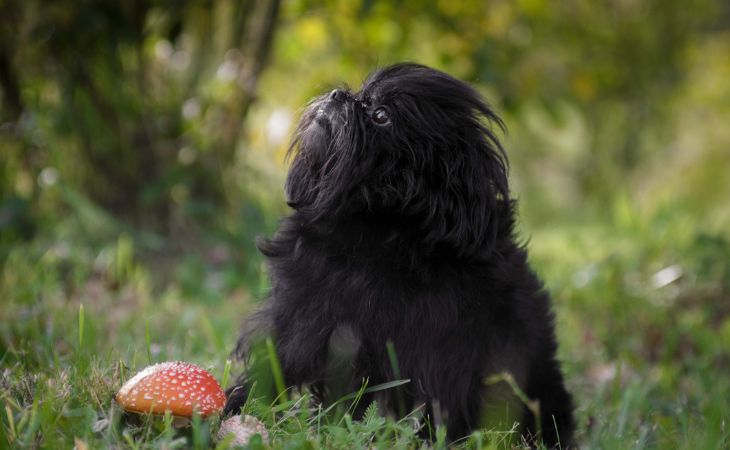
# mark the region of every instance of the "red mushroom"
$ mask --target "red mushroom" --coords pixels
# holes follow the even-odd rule
[[[124,410],[129,412],[163,414],[168,410],[174,416],[190,418],[196,410],[203,418],[221,411],[225,405],[226,397],[217,380],[207,371],[193,364],[178,361],[176,362],[164,362],[147,367],[126,382],[115,396],[115,400]]]

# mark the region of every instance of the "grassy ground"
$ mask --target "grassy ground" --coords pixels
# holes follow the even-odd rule
[[[267,286],[253,250],[226,235],[215,236],[171,259],[159,256],[173,245],[153,236],[136,234],[107,220],[101,213],[72,207],[67,217],[40,233],[33,241],[15,245],[5,261],[0,282],[0,447],[81,448],[215,448],[210,435],[215,423],[196,422],[191,430],[179,432],[160,422],[129,424],[112,404],[112,393],[136,370],[153,362],[181,359],[206,367],[220,380],[241,319],[253,308]],[[562,358],[571,390],[576,394],[580,447],[607,449],[717,449],[730,447],[730,236],[721,227],[702,229],[676,204],[645,215],[628,204],[618,205],[611,221],[554,226],[547,224],[530,229],[532,259],[554,296]],[[416,438],[412,420],[392,421],[372,412],[360,423],[343,414],[333,418],[309,409],[306,397],[275,405],[252,404],[248,407],[270,427],[272,448],[417,448],[427,445]],[[509,448],[509,430],[486,430],[461,443],[464,447]],[[435,447],[444,447],[443,430],[435,431]],[[262,448],[261,440],[255,440],[250,447]]]

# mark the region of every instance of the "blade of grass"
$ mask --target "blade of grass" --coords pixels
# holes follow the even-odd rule
[[[145,319],[145,335],[146,347],[148,359],[148,364],[152,364],[151,347],[151,339],[150,334],[149,319]]]
[[[368,382],[367,378],[363,383],[360,388],[355,394],[354,400],[338,423],[338,425],[341,425],[342,421],[351,415],[359,403],[365,392]]]
[[[9,432],[10,432],[9,441],[10,442],[12,443],[16,438],[16,432],[14,418],[10,407],[6,402],[5,407],[5,411],[7,416]]]
[[[28,424],[23,435],[22,440],[24,442],[32,442],[32,439],[40,425],[38,410],[39,410],[40,399],[37,394],[34,398],[32,406],[29,417]],[[40,384],[40,380],[38,383],[37,392],[42,392],[43,390]]]
[[[84,306],[82,302],[79,307],[78,320],[78,324],[79,332],[78,330],[79,348],[79,352],[81,352],[83,348],[84,328],[84,319],[85,321]]]
[[[376,385],[365,389],[360,394],[360,390],[357,391],[342,397],[326,408],[323,412],[324,416],[328,413],[335,407],[341,403],[355,398],[359,395],[381,391],[392,388],[397,387],[409,383],[411,379],[406,379],[404,380],[396,380]]]
[[[393,373],[395,379],[398,380],[402,379],[400,371],[397,357],[394,345],[392,341],[388,340],[386,344],[386,348]],[[397,400],[400,418],[405,415],[405,402],[402,393],[401,389],[395,388]]]
[[[286,388],[280,363],[278,359],[273,341],[271,338],[266,338],[266,347],[275,384],[278,394],[278,398],[280,402],[288,402],[288,397],[286,393]]]
[[[232,361],[229,359],[227,359],[224,366],[224,369],[221,382],[222,387],[225,389],[227,385],[230,374],[231,364],[232,366]]]

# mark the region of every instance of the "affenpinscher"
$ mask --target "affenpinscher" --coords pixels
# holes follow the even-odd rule
[[[269,263],[272,286],[270,295],[238,342],[236,356],[246,358],[254,330],[264,330],[273,340],[287,386],[306,387],[323,399],[336,389],[355,392],[366,380],[369,386],[404,378],[410,382],[359,401],[366,406],[374,398],[387,411],[397,416],[421,407],[425,424],[446,425],[449,438],[458,439],[479,428],[519,423],[520,436],[531,446],[541,439],[549,447],[570,445],[573,432],[572,404],[556,358],[556,342],[549,296],[527,262],[527,253],[514,234],[515,201],[510,198],[506,157],[492,127],[502,128],[502,122],[473,88],[441,71],[405,62],[372,73],[358,93],[339,88],[315,100],[304,113],[292,143],[292,163],[286,183],[287,199],[293,213],[284,219],[274,237],[257,243]],[[247,374],[230,391],[228,411],[238,411],[247,397]],[[525,405],[525,396],[539,406],[539,413]]]

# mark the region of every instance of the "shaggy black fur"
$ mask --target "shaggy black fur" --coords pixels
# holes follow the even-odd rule
[[[411,381],[404,387],[379,394],[380,404],[395,414],[424,404],[427,419],[445,422],[450,439],[464,436],[509,409],[529,443],[540,428],[547,446],[570,444],[573,430],[571,399],[565,388],[557,360],[550,299],[527,263],[526,251],[515,239],[513,231],[515,203],[510,198],[505,154],[491,127],[502,123],[473,88],[444,73],[417,64],[399,64],[374,72],[357,93],[339,89],[314,101],[303,115],[292,145],[293,160],[285,189],[294,212],[283,220],[273,239],[259,241],[259,248],[269,261],[273,287],[268,300],[239,340],[236,355],[245,359],[254,327],[273,336],[287,385],[307,386],[325,398],[330,386],[343,385],[354,391],[368,378],[370,386],[400,377]],[[508,371],[528,398],[539,400],[540,425],[510,390],[485,381],[492,375]],[[236,411],[246,398],[246,374],[230,392],[228,411]],[[345,353],[345,369],[333,370],[333,355]],[[397,356],[397,370],[393,365],[386,345],[391,342]]]

